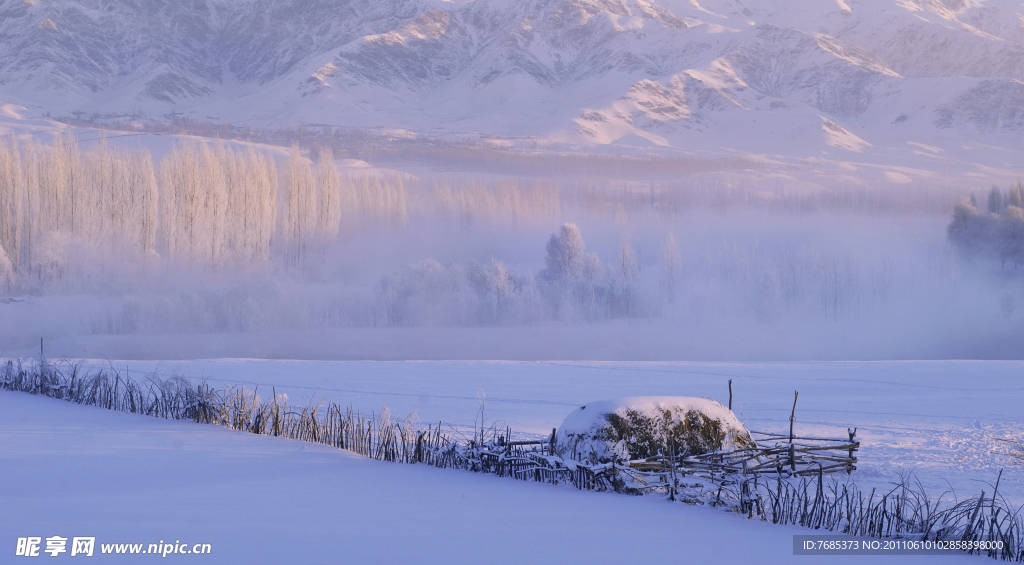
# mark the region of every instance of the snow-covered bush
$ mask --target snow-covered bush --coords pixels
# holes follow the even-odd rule
[[[402,272],[384,277],[376,289],[375,317],[376,323],[387,326],[447,325],[456,326],[489,326],[531,323],[542,318],[542,310],[532,277],[513,274],[501,261],[493,260],[488,264],[476,264],[466,265],[455,263],[443,265],[433,260],[425,260],[409,266]]]
[[[678,455],[696,455],[716,451],[756,447],[749,433],[731,410],[713,400],[688,397],[634,397],[592,403],[577,409],[568,416],[557,431],[553,450],[561,457],[591,463],[641,459],[674,453]]]

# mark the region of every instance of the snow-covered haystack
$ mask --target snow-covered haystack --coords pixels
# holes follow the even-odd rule
[[[557,431],[553,451],[563,458],[592,463],[641,459],[673,453],[680,455],[696,455],[716,451],[757,447],[745,427],[728,408],[713,400],[688,397],[634,397],[592,403],[577,409],[568,416]]]

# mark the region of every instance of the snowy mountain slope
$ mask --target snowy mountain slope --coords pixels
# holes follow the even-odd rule
[[[1020,0],[987,0],[980,9],[973,10],[961,16],[961,20],[985,32],[1009,41],[1024,43],[1024,3]]]
[[[613,143],[793,155],[925,143],[953,150],[962,138],[1012,148],[1024,133],[1024,2],[1014,0],[832,0],[482,0],[455,2],[432,0],[342,1],[196,0],[185,5],[160,1],[31,0],[8,3],[0,18],[0,101],[25,105],[32,113],[82,111],[125,112],[138,109],[157,115],[173,110],[194,117],[268,125],[308,123],[401,127],[420,132],[474,131],[505,136],[530,135],[584,145]]]
[[[395,0],[385,3],[357,0],[340,4],[323,0],[304,1],[301,6],[260,0],[196,0],[186,3],[157,0],[106,2],[95,0],[42,2],[27,0],[15,3],[0,15],[0,35],[3,39],[4,55],[0,68],[0,82],[9,92],[26,96],[71,97],[86,109],[114,95],[114,103],[139,106],[150,100],[171,106],[189,98],[206,97],[232,84],[256,86],[280,76],[308,57],[344,44],[364,34],[385,31],[416,16],[425,7],[413,0]]]
[[[28,95],[38,93],[88,99],[88,93],[111,94],[112,86],[133,90],[140,96],[170,102],[179,97],[211,95],[213,91],[206,85],[222,80],[222,69],[211,51],[212,42],[226,16],[226,7],[200,1],[189,4],[187,8],[175,3],[151,2],[145,5],[125,2],[27,2],[21,3],[10,2],[1,20],[4,53],[0,83],[7,90]]]
[[[460,75],[476,86],[486,85],[504,76],[523,74],[542,86],[557,87],[568,81],[578,81],[616,71],[626,73],[664,74],[667,60],[678,55],[677,49],[667,52],[659,43],[659,37],[647,38],[652,24],[666,29],[682,29],[687,26],[680,18],[657,6],[635,1],[626,4],[604,0],[536,0],[510,9],[495,1],[481,0],[453,13],[441,9],[433,10],[405,26],[382,35],[368,36],[339,53],[337,65],[357,77],[362,76],[385,87],[394,87],[394,79],[414,87],[434,85]]]
[[[671,77],[663,85],[646,79],[633,85],[625,96],[614,103],[609,110],[588,112],[577,121],[583,133],[593,135],[602,128],[601,124],[629,123],[642,129],[670,133],[679,129],[707,129],[715,124],[711,113],[728,111],[786,111],[795,107],[812,108],[831,116],[856,117],[870,108],[875,88],[899,75],[872,55],[858,48],[842,46],[833,38],[823,35],[817,36],[768,24],[748,29],[720,56],[703,68],[687,70]],[[634,108],[624,112],[623,103]]]

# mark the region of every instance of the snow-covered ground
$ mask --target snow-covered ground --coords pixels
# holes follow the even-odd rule
[[[958,496],[975,495],[1004,470],[1001,493],[1024,504],[1024,403],[1024,362],[972,361],[747,363],[499,362],[356,362],[236,360],[198,360],[194,361],[112,361],[108,364],[137,380],[155,372],[162,376],[178,375],[207,380],[217,388],[240,385],[270,395],[273,388],[288,395],[290,403],[303,404],[315,395],[371,413],[386,405],[394,416],[415,413],[425,424],[441,422],[468,430],[479,416],[478,390],[484,393],[486,422],[503,424],[523,435],[546,436],[574,409],[594,401],[629,396],[707,396],[727,404],[729,379],[733,379],[733,409],[750,430],[787,431],[794,390],[800,393],[796,411],[796,433],[832,437],[846,437],[847,429],[856,427],[862,446],[859,468],[852,478],[861,486],[883,488],[903,473],[914,472],[935,497],[952,487]],[[96,366],[108,366],[106,361],[88,361]]]
[[[1024,505],[1024,361],[791,361],[802,359],[1021,359],[1023,284],[1015,267],[957,254],[944,237],[950,207],[963,195],[1006,189],[1024,173],[1024,0],[278,0],[196,0],[184,4],[144,0],[13,0],[0,14],[0,137],[45,143],[72,135],[83,150],[102,145],[149,152],[156,162],[191,136],[142,132],[143,125],[185,118],[203,136],[224,125],[266,128],[256,139],[294,140],[287,128],[335,126],[336,155],[361,156],[335,163],[374,204],[351,205],[317,268],[294,268],[287,242],[284,184],[265,224],[275,243],[267,264],[252,272],[214,261],[178,266],[169,241],[166,181],[158,216],[144,215],[146,262],[107,252],[103,238],[80,230],[82,219],[39,228],[31,186],[86,186],[35,181],[61,168],[12,167],[0,205],[13,225],[0,256],[0,355],[32,357],[42,335],[49,355],[79,358],[139,379],[176,376],[288,395],[293,405],[319,398],[465,431],[483,419],[527,437],[546,437],[572,410],[598,400],[642,396],[709,397],[727,404],[731,379],[735,412],[751,431],[786,431],[795,390],[797,434],[844,438],[854,426],[863,446],[854,480],[862,488],[882,488],[913,473],[932,495],[974,496],[1001,476],[1000,494]],[[719,510],[667,504],[664,499],[587,492],[422,466],[382,463],[319,445],[119,413],[0,391],[0,538],[97,536],[99,543],[211,543],[213,563],[436,563],[833,562],[829,557],[792,557],[792,535],[808,531],[748,521]],[[541,263],[547,236],[563,222],[579,223],[609,289],[628,288],[627,317],[602,319],[560,306],[565,287],[549,295]],[[633,165],[593,186],[563,171],[541,190],[528,165],[507,180],[503,162],[544,164],[549,157],[612,156],[702,157],[648,176]],[[470,315],[488,290],[456,293],[429,288],[441,279],[462,283],[477,265],[494,265],[503,294],[521,276],[520,317]],[[455,141],[435,163],[394,163],[377,145],[402,156],[397,140]],[[71,115],[141,128],[134,132],[68,126],[54,118]],[[226,144],[272,155],[285,171],[286,147],[230,140]],[[519,211],[489,204],[505,179]],[[650,308],[633,310],[633,283]],[[46,258],[43,235],[53,236],[54,260]],[[69,247],[62,229],[89,245]],[[491,163],[489,147],[509,149]],[[446,187],[449,209],[434,203]]]
[[[101,555],[101,544],[155,543],[211,543],[210,556],[168,555],[172,560],[229,564],[234,563],[627,563],[643,562],[728,563],[832,563],[835,557],[793,557],[793,536],[810,530],[771,525],[709,508],[667,503],[662,497],[636,497],[582,491],[465,472],[374,461],[321,445],[232,431],[219,427],[112,412],[19,393],[0,392],[0,537],[6,546],[2,562],[11,562],[16,537],[96,536],[96,550],[88,562],[147,562],[156,556]],[[415,385],[415,364],[383,369],[380,390],[389,399],[405,384],[412,392],[455,407],[459,401]],[[935,556],[907,557],[848,556],[843,563],[931,563]],[[434,365],[433,370],[453,368],[456,384],[467,383],[469,365]],[[943,563],[987,563],[984,557],[950,556]],[[264,364],[278,376],[304,365]],[[66,552],[54,560],[42,552],[45,562],[78,562]],[[538,403],[520,403],[526,414],[537,412]],[[603,392],[598,389],[575,391],[580,396]],[[252,364],[234,363],[235,368],[256,369]],[[478,364],[479,374],[495,374]],[[406,378],[383,383],[398,374]]]

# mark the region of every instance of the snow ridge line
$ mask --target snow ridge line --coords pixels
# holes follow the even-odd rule
[[[261,399],[255,390],[229,387],[221,390],[177,376],[162,380],[154,374],[141,383],[113,369],[86,371],[81,363],[50,364],[42,357],[35,361],[9,360],[0,367],[0,389],[44,396],[121,412],[219,425],[232,429],[329,445],[380,460],[468,470],[523,480],[638,495],[654,492],[691,504],[707,504],[764,521],[869,537],[902,537],[922,540],[967,542],[970,552],[1008,561],[1024,562],[1024,516],[998,493],[998,478],[991,493],[949,503],[930,497],[916,478],[905,476],[886,494],[861,492],[853,482],[824,481],[823,475],[785,478],[779,471],[773,481],[754,473],[710,474],[684,473],[672,465],[661,471],[638,471],[625,462],[588,465],[552,455],[549,442],[510,442],[511,430],[480,426],[469,439],[458,433],[442,433],[440,423],[424,430],[416,418],[394,419],[386,408],[370,417],[332,402],[312,400],[304,406],[289,406],[285,394]]]

